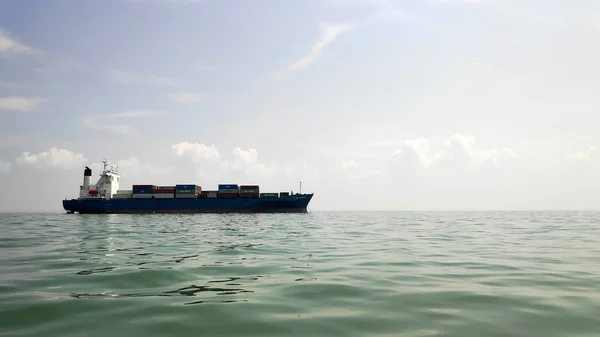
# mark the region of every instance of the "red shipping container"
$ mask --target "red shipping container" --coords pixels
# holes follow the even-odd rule
[[[255,190],[260,188],[259,187],[258,185],[240,185],[240,189],[242,190],[243,189]]]
[[[152,185],[132,185],[132,189],[137,190],[145,190],[156,189],[156,186]]]
[[[173,189],[156,189],[158,190],[154,190],[154,194],[174,194],[175,192],[175,190]]]

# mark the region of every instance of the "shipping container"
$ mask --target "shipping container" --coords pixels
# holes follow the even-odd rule
[[[135,188],[132,192],[132,194],[151,194],[155,191],[151,190],[135,190]]]
[[[176,193],[175,198],[188,198],[188,199],[192,198],[196,198],[198,197],[194,194],[177,194]]]
[[[221,193],[219,192],[217,196],[219,197],[217,198],[237,198],[238,196],[238,194],[236,193]]]
[[[156,186],[154,185],[132,185],[132,189],[135,190],[152,190],[156,189]]]
[[[175,192],[178,193],[198,193],[199,191],[192,189],[176,189]]]
[[[219,189],[218,192],[221,193],[238,193],[238,190],[236,189]]]
[[[177,190],[191,190],[200,191],[201,189],[201,187],[197,185],[176,185],[175,188]]]
[[[283,197],[285,196],[289,196],[289,192],[280,192],[280,196]]]
[[[279,197],[279,194],[277,193],[260,193],[260,197],[263,198],[263,197],[268,198],[275,198]]]
[[[226,189],[226,190],[230,189],[234,189],[236,190],[238,189],[238,185],[236,184],[219,184],[218,187],[219,190]]]
[[[158,189],[153,191],[154,194],[174,194],[175,192],[175,190],[173,189]]]
[[[132,194],[132,190],[117,190],[117,194],[124,194],[122,195]]]
[[[111,197],[114,199],[128,199],[132,198],[132,194],[115,194]]]
[[[174,198],[174,194],[155,194],[154,197],[156,199],[163,199]]]
[[[259,188],[259,186],[257,185],[240,185],[240,190],[258,190]]]
[[[135,198],[150,199],[154,197],[152,194],[132,194],[132,197]]]
[[[248,189],[244,190],[240,189],[239,193],[258,193],[261,192],[257,189]]]
[[[167,190],[171,189],[174,190],[175,188],[175,186],[158,186],[157,185],[156,190]]]
[[[240,198],[259,198],[259,193],[240,193]]]
[[[207,198],[216,198],[219,196],[216,194],[209,194],[208,193]]]

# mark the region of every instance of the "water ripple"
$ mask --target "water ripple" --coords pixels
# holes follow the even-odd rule
[[[600,329],[600,214],[583,212],[396,212],[317,212],[308,214],[232,215],[112,215],[14,214],[0,215],[3,233],[0,239],[0,318],[0,334],[17,335],[103,336],[108,335],[185,335],[190,334],[278,336],[286,335],[317,336],[595,336]]]

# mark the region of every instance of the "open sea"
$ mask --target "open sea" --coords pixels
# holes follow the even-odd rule
[[[211,215],[126,215],[0,214],[0,336],[116,337],[121,336],[344,336],[448,336],[465,337],[476,336],[571,337],[600,336],[600,212],[316,212],[305,214]]]

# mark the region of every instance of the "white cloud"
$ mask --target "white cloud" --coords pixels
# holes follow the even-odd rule
[[[83,124],[87,127],[99,130],[104,130],[123,135],[128,135],[133,132],[133,128],[127,124],[106,124],[103,120],[110,119],[139,118],[140,117],[153,117],[168,114],[168,111],[147,111],[142,110],[138,111],[127,111],[119,113],[100,115],[92,115],[83,118]]]
[[[258,161],[258,152],[254,147],[246,150],[239,147],[233,148],[231,160],[225,160],[214,145],[210,146],[198,143],[193,143],[185,141],[171,146],[175,156],[184,157],[196,165],[198,173],[208,179],[219,179],[223,177],[228,177],[225,179],[254,179],[272,174],[275,170],[274,166],[265,164]]]
[[[289,66],[289,69],[293,70],[306,69],[315,61],[316,61],[328,45],[332,43],[337,37],[353,28],[353,26],[349,24],[337,23],[322,23],[320,24],[322,31],[321,36],[318,41],[314,44],[309,53]]]
[[[32,154],[28,152],[24,152],[16,159],[17,163],[21,165],[43,169],[44,168],[52,168],[69,170],[70,169],[80,168],[87,160],[82,154],[73,152],[66,149],[59,149],[54,147],[46,151],[36,154]]]
[[[147,176],[154,177],[160,175],[164,175],[173,173],[175,169],[171,166],[166,167],[162,168],[155,165],[149,164],[141,164],[138,158],[132,157],[129,159],[121,160],[117,162],[119,169],[124,168],[127,172],[127,176],[135,177],[138,176]]]
[[[258,153],[256,149],[252,148],[248,150],[242,150],[241,148],[237,147],[233,150],[233,154],[235,158],[240,160],[241,161],[246,164],[250,164],[251,165],[256,163],[257,161]]]
[[[244,150],[236,146],[232,152],[234,158],[234,162],[227,166],[235,172],[243,173],[247,179],[253,179],[270,175],[275,171],[273,166],[258,162],[258,151],[254,148],[249,148],[248,150]]]
[[[165,86],[172,86],[177,84],[174,80],[164,77],[158,76],[151,74],[140,74],[128,71],[122,70],[114,70],[109,73],[109,78],[114,81],[119,83],[126,84],[145,84]]]
[[[169,99],[182,103],[187,104],[192,103],[196,103],[202,100],[204,97],[202,93],[194,92],[183,92],[179,93],[173,93],[169,95]]]
[[[45,99],[37,98],[30,98],[24,97],[11,96],[7,97],[0,97],[0,110],[9,110],[25,112],[30,112],[38,110],[42,104],[47,101]]]
[[[220,156],[219,152],[214,145],[210,146],[198,143],[192,143],[185,141],[177,144],[172,145],[172,150],[176,156],[183,156],[187,158],[194,163],[206,162],[210,162],[217,163],[220,161]]]
[[[6,30],[0,29],[0,53],[16,53],[31,52],[35,51],[35,49],[24,44],[19,41],[10,35]]]
[[[590,146],[588,150],[584,151],[577,152],[569,155],[568,158],[572,160],[580,161],[585,160],[591,160],[594,154],[594,152],[598,151],[598,147],[596,146]]]
[[[391,153],[390,158],[405,153],[408,149],[417,157],[420,164],[423,168],[430,168],[451,163],[458,163],[470,166],[479,166],[490,163],[498,167],[502,162],[517,158],[515,151],[510,148],[506,147],[499,149],[484,149],[476,147],[475,137],[458,134],[454,134],[446,139],[442,144],[441,148],[437,151],[431,146],[431,142],[424,138],[419,138],[400,141],[385,141],[368,144],[370,145],[391,146],[398,142],[403,143],[400,147]]]
[[[10,163],[2,161],[0,161],[0,172],[2,173],[6,173],[10,171],[12,167],[12,165]]]

